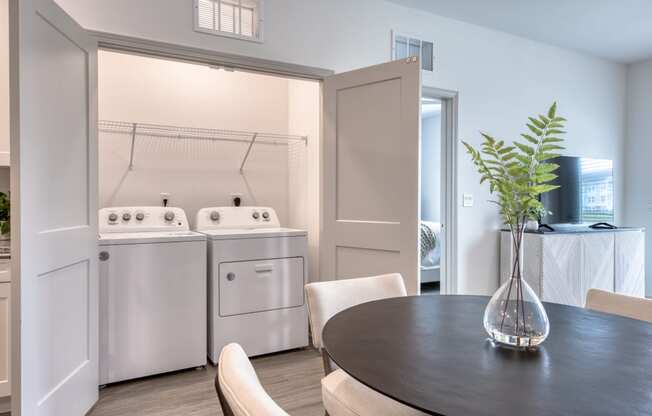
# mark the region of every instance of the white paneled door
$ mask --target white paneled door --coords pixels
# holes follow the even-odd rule
[[[18,306],[21,322],[13,334],[19,336],[20,346],[18,372],[14,372],[12,399],[14,410],[23,415],[60,415],[75,416],[85,414],[98,398],[98,333],[97,202],[96,77],[97,45],[85,31],[51,0],[21,0],[11,2],[12,128],[12,229],[15,276],[19,276]]]
[[[322,225],[320,247],[320,280],[342,279],[394,272],[399,272],[403,275],[409,294],[418,294],[419,236],[419,149],[421,78],[420,63],[415,59],[410,58],[331,76],[324,81],[323,98],[324,120],[324,138],[322,152]]]

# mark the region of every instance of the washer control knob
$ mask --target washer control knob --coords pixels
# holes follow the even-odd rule
[[[128,212],[124,212],[126,213],[123,213],[122,217],[123,221],[130,221],[131,217],[131,214]]]
[[[210,214],[210,219],[213,221],[219,221],[220,217],[220,213],[217,211],[212,211]]]
[[[256,211],[255,210],[252,214],[253,219],[258,220],[260,216],[260,214]]]
[[[145,217],[145,214],[141,212],[136,213],[136,217],[135,215],[137,221],[143,221]]]
[[[227,273],[226,277],[228,281],[232,281],[235,280],[236,276],[235,273],[231,272],[230,272],[228,273]]]
[[[262,216],[264,220],[269,220],[270,218],[269,212],[266,211],[262,213]]]
[[[117,221],[118,219],[118,215],[115,213],[110,213],[108,217],[109,222],[111,222],[112,223]]]
[[[165,221],[170,222],[174,220],[175,216],[175,215],[173,211],[167,211],[164,215],[164,217]]]

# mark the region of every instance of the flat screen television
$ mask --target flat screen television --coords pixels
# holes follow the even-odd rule
[[[560,188],[541,195],[541,200],[546,210],[550,212],[541,219],[541,223],[552,225],[557,224],[591,224],[601,222],[614,223],[614,195],[613,162],[610,160],[563,156],[549,161],[560,166],[555,173],[559,176],[553,183],[560,186]]]

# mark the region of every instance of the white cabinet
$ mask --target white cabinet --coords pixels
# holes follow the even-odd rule
[[[9,381],[10,371],[10,292],[11,284],[6,282],[4,283],[0,283],[0,397],[4,397],[10,395],[10,383]]]
[[[543,301],[583,307],[589,289],[594,288],[641,297],[645,297],[644,256],[644,231],[639,229],[577,233],[550,233],[546,234],[528,233],[524,236],[524,274],[527,282]],[[509,232],[503,231],[501,235],[501,283],[509,278],[513,261],[512,242]]]

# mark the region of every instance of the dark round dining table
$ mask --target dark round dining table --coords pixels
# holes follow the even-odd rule
[[[490,298],[477,296],[442,296],[436,295],[395,298],[364,303],[338,313],[328,321],[323,331],[323,342],[327,353],[337,365],[355,379],[374,390],[406,405],[432,415],[576,415],[652,415],[652,324],[645,322],[564,305],[544,303],[550,322],[550,335],[536,351],[521,351],[492,345],[482,325],[483,312]]]

